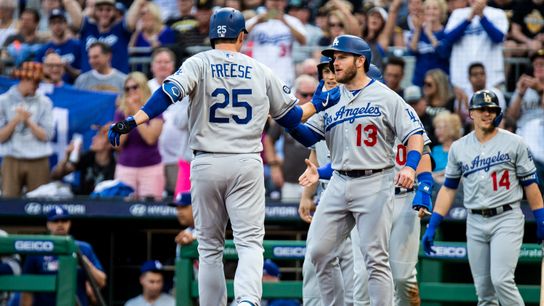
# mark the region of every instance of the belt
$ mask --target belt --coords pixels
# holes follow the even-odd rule
[[[500,214],[507,211],[512,210],[512,208],[509,204],[505,204],[496,208],[486,209],[480,209],[482,210],[476,209],[472,209],[468,210],[473,214],[476,214],[481,215],[484,217],[492,217]]]
[[[194,157],[195,156],[197,156],[203,154],[207,154],[211,152],[197,150],[193,150]]]
[[[377,169],[357,170],[336,170],[339,174],[354,178],[361,177],[369,176],[378,173],[383,172],[393,167],[387,167],[389,168]]]
[[[412,192],[416,189],[412,188],[408,189],[400,187],[395,187],[395,195],[403,194],[405,193]]]

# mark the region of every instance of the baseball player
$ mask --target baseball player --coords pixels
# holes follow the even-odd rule
[[[180,101],[184,96],[189,96],[189,144],[195,156],[191,164],[191,192],[196,235],[199,241],[199,298],[201,306],[222,306],[227,304],[226,287],[222,262],[226,225],[230,219],[239,260],[234,282],[234,290],[238,305],[259,306],[262,293],[263,246],[265,205],[262,161],[259,154],[262,149],[261,136],[268,114],[285,128],[294,128],[311,113],[333,106],[339,101],[340,94],[338,90],[315,95],[311,103],[297,107],[297,100],[286,86],[265,66],[239,52],[247,33],[243,16],[239,11],[231,8],[221,8],[211,16],[209,35],[213,49],[196,54],[185,61],[179,70],[167,78],[137,114],[111,125],[108,137],[113,145],[118,145],[122,135],[162,113],[170,104]]]
[[[342,278],[344,287],[345,305],[349,306],[353,305],[353,280],[354,266],[352,246],[350,239],[346,239],[341,245],[338,258],[338,263],[342,271]],[[315,269],[308,256],[309,252],[306,252],[302,270],[303,280],[303,305],[308,306],[321,306],[321,297]],[[318,184],[316,179],[315,183],[304,187],[299,206],[299,214],[302,220],[311,224],[312,215],[316,208],[316,204],[314,201],[314,196],[317,191],[319,195],[326,187],[329,177]],[[337,84],[334,73],[329,65],[331,58],[322,56],[317,66],[319,79],[323,81],[323,88],[327,91],[331,90],[337,86]],[[312,149],[308,158],[311,163],[321,165],[325,165],[330,163],[330,153],[325,142],[320,140]]]
[[[424,153],[417,169],[418,186],[416,191],[397,187],[395,189],[393,216],[393,225],[391,232],[389,253],[390,253],[391,268],[395,286],[395,305],[410,306],[419,305],[420,301],[416,275],[417,271],[415,266],[417,262],[419,247],[420,228],[418,215],[420,217],[432,210],[431,205],[431,195],[433,182],[431,173],[432,167],[430,152],[430,139],[423,133],[425,144]],[[353,289],[353,304],[358,306],[370,305],[368,293],[368,273],[363,265],[355,265]],[[321,179],[329,179],[332,172],[329,164],[319,169],[309,163],[308,170],[301,177],[301,183],[306,184],[317,181],[317,176]],[[396,139],[394,148],[395,171],[400,171],[406,162],[406,147]],[[351,234],[351,240],[353,244],[353,261],[358,262],[363,262],[363,256],[360,250],[358,232],[354,229]],[[383,83],[383,76],[377,67],[371,64],[369,69],[368,76]]]
[[[422,128],[412,108],[403,101],[401,97],[381,83],[367,77],[371,56],[370,47],[363,39],[351,35],[341,35],[336,38],[331,46],[321,53],[333,59],[336,79],[339,83],[340,101],[306,122],[288,130],[294,138],[309,147],[324,138],[331,151],[332,167],[335,171],[320,201],[321,208],[317,209],[310,226],[307,250],[317,272],[323,306],[344,305],[344,295],[341,272],[336,260],[338,247],[347,237],[355,225],[359,233],[361,249],[369,275],[369,294],[372,305],[392,306],[394,289],[388,257],[394,190],[394,185],[412,189],[415,178],[415,170],[420,161],[423,145]],[[399,138],[407,147],[406,164],[394,178],[392,152],[395,137]]]
[[[542,196],[537,186],[536,169],[530,153],[526,145],[520,137],[497,127],[501,120],[502,115],[497,96],[491,90],[480,90],[473,95],[470,102],[470,115],[474,122],[474,131],[453,143],[449,152],[444,184],[439,191],[429,225],[422,238],[423,249],[427,254],[434,253],[433,244],[435,231],[452,205],[459,183],[463,181],[464,205],[468,211],[466,236],[469,262],[478,298],[478,305],[525,305],[515,283],[514,274],[520,252],[524,231],[524,216],[520,208],[520,202],[524,190],[528,201],[537,222],[537,237],[540,242],[544,237],[544,212]]]

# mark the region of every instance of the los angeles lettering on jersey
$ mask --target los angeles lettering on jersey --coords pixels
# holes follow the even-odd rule
[[[213,78],[238,78],[251,79],[252,75],[251,74],[253,67],[249,66],[241,65],[234,63],[222,63],[218,64],[210,64],[211,73]]]
[[[346,106],[342,106],[337,112],[332,115],[330,115],[327,113],[324,114],[324,122],[326,130],[328,130],[334,126],[345,121],[349,121],[349,123],[353,123],[357,118],[368,117],[378,117],[382,115],[381,111],[379,106],[374,106],[370,103],[367,103],[366,106],[362,107],[347,108]]]
[[[475,157],[470,164],[463,164],[461,161],[460,164],[464,178],[471,174],[478,171],[483,170],[487,172],[489,171],[490,167],[496,165],[512,161],[508,153],[502,153],[499,150],[496,155],[490,157],[484,158],[480,158],[480,156]]]

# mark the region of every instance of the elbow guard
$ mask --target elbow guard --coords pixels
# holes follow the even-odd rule
[[[163,85],[163,89],[156,90],[146,103],[141,109],[143,111],[147,114],[150,119],[154,118],[166,110],[173,102],[172,97],[164,91],[165,85],[170,83],[166,83]]]

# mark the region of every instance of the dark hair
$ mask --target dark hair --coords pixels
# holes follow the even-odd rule
[[[110,55],[112,54],[112,50],[110,46],[102,42],[98,41],[96,41],[91,44],[88,49],[90,50],[91,48],[98,47],[100,48],[102,53],[108,55],[108,54]]]
[[[404,59],[394,56],[390,56],[392,57],[389,57],[385,66],[386,67],[389,65],[400,66],[404,71],[405,67],[405,63]]]
[[[33,17],[36,23],[39,23],[40,19],[40,14],[36,9],[30,8],[26,8],[22,11],[21,15],[25,13],[29,13],[29,14],[33,15]]]
[[[470,77],[471,74],[473,69],[478,68],[482,68],[485,72],[485,66],[480,62],[475,62],[471,64],[470,64],[468,68],[468,73]]]
[[[174,63],[176,62],[176,58],[175,54],[171,49],[164,47],[159,47],[153,51],[151,57],[151,61],[153,62],[155,58],[159,53],[163,53],[163,52],[167,53],[170,58]]]

